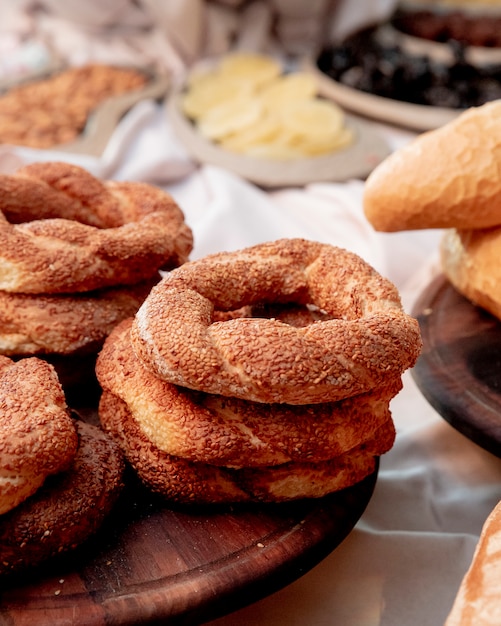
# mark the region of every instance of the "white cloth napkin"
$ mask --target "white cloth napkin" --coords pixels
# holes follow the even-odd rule
[[[186,178],[180,183],[168,188],[185,212],[187,221],[193,227],[195,243],[192,258],[199,258],[207,254],[223,250],[235,250],[265,241],[288,237],[301,237],[329,243],[346,248],[357,253],[382,272],[386,271],[382,250],[377,237],[363,216],[360,201],[363,185],[359,180],[345,184],[315,184],[299,189],[288,189],[269,193],[220,168],[213,166],[203,166],[194,174]]]

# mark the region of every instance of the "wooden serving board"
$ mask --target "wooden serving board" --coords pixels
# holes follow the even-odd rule
[[[416,302],[413,312],[420,324],[424,346],[423,351],[412,373],[418,386],[431,405],[455,428],[483,448],[501,458],[501,322],[482,309],[474,305],[456,291],[442,275],[431,283]]]
[[[88,626],[154,624],[198,624],[231,612],[278,590],[304,574],[332,551],[350,532],[362,514],[372,495],[377,476],[377,471],[357,485],[319,500],[306,500],[277,505],[209,507],[198,508],[175,506],[150,493],[129,475],[125,493],[99,533],[74,552],[29,574],[2,581],[0,589],[0,623],[11,626],[64,625]]]

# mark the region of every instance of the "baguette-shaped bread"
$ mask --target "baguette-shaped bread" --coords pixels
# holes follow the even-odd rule
[[[364,209],[367,218],[376,230],[386,232],[433,228],[457,228],[461,229],[482,228],[501,225],[501,100],[469,109],[441,128],[424,133],[408,144],[393,153],[372,171],[366,182],[364,196]]]
[[[462,230],[450,229],[445,232],[441,242],[440,250],[442,270],[450,282],[456,289],[472,302],[488,311],[501,320],[501,264],[499,260],[501,256],[501,227],[496,228],[473,230]]]
[[[451,611],[444,626],[500,626],[501,620],[501,501],[491,513],[485,522],[469,569],[463,579]]]

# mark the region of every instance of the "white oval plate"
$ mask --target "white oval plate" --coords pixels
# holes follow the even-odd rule
[[[346,124],[355,131],[355,142],[346,148],[327,155],[283,161],[252,157],[231,152],[204,138],[197,130],[195,126],[183,113],[180,105],[183,90],[183,86],[172,88],[167,104],[167,112],[174,131],[190,155],[199,162],[220,166],[254,183],[264,187],[302,186],[314,182],[341,182],[355,178],[364,178],[383,160],[388,156],[391,150],[386,140],[366,122],[347,115]],[[319,85],[319,95],[325,95],[322,89]]]
[[[134,105],[143,100],[148,99],[161,100],[166,94],[170,85],[170,77],[166,74],[152,74],[148,83],[141,89],[132,91],[110,98],[97,107],[91,114],[83,132],[75,141],[57,146],[51,149],[67,152],[100,156],[103,151],[120,120]]]

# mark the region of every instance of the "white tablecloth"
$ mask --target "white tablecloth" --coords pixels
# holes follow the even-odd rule
[[[501,497],[501,461],[456,432],[429,406],[407,371],[402,391],[391,404],[398,433],[394,448],[382,458],[375,492],[362,518],[345,541],[320,564],[288,587],[238,612],[212,622],[212,626],[256,626],[438,626],[444,622],[471,558],[483,522]],[[197,167],[176,140],[162,105],[147,101],[136,106],[119,125],[101,158],[1,146],[0,151],[0,170],[10,171],[23,162],[58,159],[74,161],[103,177],[154,182],[170,191],[180,204],[195,235],[194,259],[212,252],[236,249],[262,241],[297,236],[329,242],[356,251],[399,287],[407,310],[438,270],[437,249],[441,232],[432,231],[377,234],[366,221],[362,209],[363,181],[353,180],[338,184],[314,184],[301,188],[266,191],[212,165]],[[394,148],[412,139],[412,134],[376,124]]]

